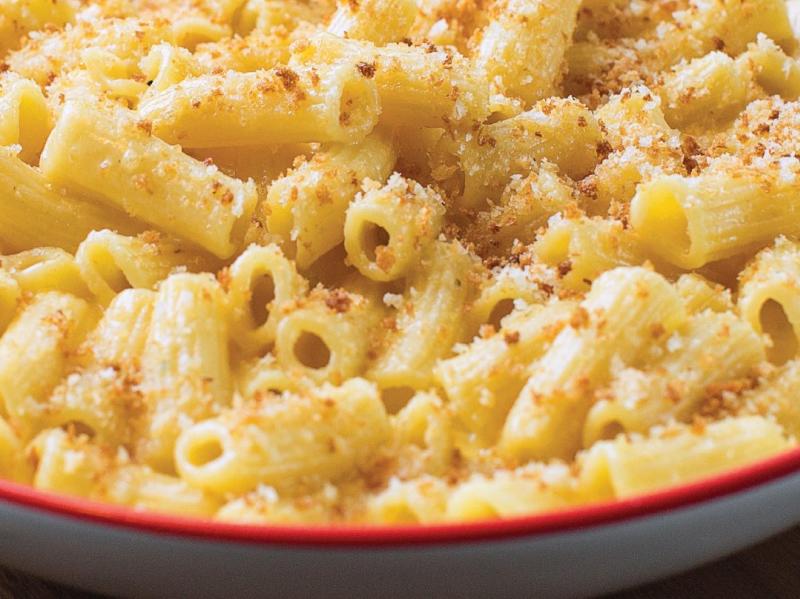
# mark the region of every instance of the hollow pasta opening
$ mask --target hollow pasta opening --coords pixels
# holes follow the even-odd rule
[[[4,257],[0,256],[0,267],[13,271],[22,272],[27,270],[49,262],[55,263],[62,259],[63,254],[60,255],[46,249],[39,248],[13,256],[10,260],[9,256]]]
[[[782,306],[779,302],[770,299],[762,305],[759,315],[760,323],[763,331],[772,340],[772,347],[767,347],[767,357],[773,364],[782,365],[795,356],[798,350],[798,342],[792,325]]]
[[[331,357],[331,352],[324,340],[319,336],[313,333],[306,331],[299,336],[294,346],[294,353],[296,358],[300,363],[308,368],[315,369],[320,369],[324,368],[329,364]]]
[[[388,246],[390,242],[390,234],[384,227],[372,222],[367,222],[361,227],[360,244],[365,255],[370,262],[377,262],[379,249],[382,249]]]
[[[405,407],[417,391],[409,386],[401,386],[399,387],[389,387],[381,391],[381,397],[387,412],[390,414],[395,414]]]
[[[596,441],[607,440],[613,440],[619,435],[625,432],[625,430],[621,423],[617,421],[610,421],[603,426],[599,431],[599,435]]]
[[[366,79],[359,77],[348,79],[343,88],[339,105],[339,123],[342,128],[358,131],[367,127],[371,127],[373,122],[372,105],[368,100],[370,92]]]
[[[48,134],[47,122],[42,118],[41,111],[45,108],[36,101],[23,97],[20,105],[19,126],[19,142],[23,149],[21,153],[21,158],[28,163],[34,165],[38,164],[38,158]]]
[[[674,190],[668,186],[664,185],[654,189],[641,198],[643,202],[638,207],[638,215],[634,215],[634,220],[641,220],[639,226],[648,236],[656,233],[662,238],[664,243],[674,247],[679,255],[688,256],[692,248],[692,244],[687,215]]]
[[[250,286],[250,311],[256,327],[262,327],[268,320],[270,313],[270,306],[275,298],[275,286],[273,277],[268,273],[254,275],[251,279]]]
[[[250,219],[242,217],[237,219],[232,228],[228,239],[231,245],[238,246],[244,238],[248,228],[250,225]]]
[[[514,310],[514,300],[509,297],[498,302],[494,307],[489,315],[488,324],[492,325],[496,330],[500,330],[502,319]]]
[[[95,252],[92,262],[96,272],[110,289],[116,294],[133,287],[133,286],[123,271],[118,265],[110,252]]]
[[[184,457],[188,463],[195,467],[200,468],[205,466],[219,459],[224,454],[224,448],[221,440],[217,436],[209,435],[189,445]]]
[[[70,435],[76,437],[84,436],[90,439],[96,437],[96,432],[93,427],[79,420],[70,420],[60,427]]]

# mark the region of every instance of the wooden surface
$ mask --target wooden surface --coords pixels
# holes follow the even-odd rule
[[[732,557],[685,574],[641,588],[607,597],[606,599],[670,599],[686,597],[718,597],[726,599],[795,599],[800,597],[800,526],[789,532]],[[38,580],[20,573],[0,569],[0,599],[102,599],[100,596],[76,591]]]

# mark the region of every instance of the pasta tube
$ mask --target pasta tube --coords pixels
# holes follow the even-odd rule
[[[577,218],[557,218],[552,220],[546,230],[533,245],[534,255],[544,263],[557,269],[563,288],[575,291],[585,291],[589,289],[596,278],[606,271],[619,266],[642,265],[646,260],[646,254],[637,238],[629,229],[625,229],[619,221],[611,219],[590,218],[583,216]]]
[[[313,36],[299,47],[292,60],[299,64],[327,63],[344,59],[356,61],[366,74],[374,78],[381,106],[380,121],[390,126],[439,127],[467,126],[483,121],[489,113],[489,86],[485,79],[475,75],[471,66],[466,59],[449,49],[421,45],[391,44],[378,48],[367,42],[345,39],[325,33]]]
[[[700,430],[688,427],[676,427],[652,438],[629,440],[622,438],[607,448],[608,471],[616,497],[626,497],[642,494],[665,486],[687,483],[738,466],[742,466],[776,454],[788,448],[789,444],[779,426],[770,420],[755,416],[731,418],[709,424]]]
[[[544,161],[530,172],[526,177],[514,176],[504,190],[498,202],[487,209],[477,214],[467,233],[467,237],[478,245],[483,252],[494,255],[507,255],[516,241],[523,243],[529,243],[533,241],[539,228],[545,226],[550,217],[559,213],[573,213],[578,211],[574,188],[559,174],[556,167],[548,162]]]
[[[717,260],[745,253],[768,243],[779,234],[795,235],[800,229],[800,223],[794,216],[800,209],[799,179],[800,175],[800,160],[787,157],[760,165],[759,169],[723,158],[696,177],[665,176],[641,185],[631,205],[631,223],[645,245],[654,253],[675,265],[685,268],[696,268]]]
[[[40,172],[24,163],[11,149],[0,147],[0,240],[7,251],[20,251],[43,247],[58,247],[72,253],[91,230],[110,229],[126,233],[135,233],[144,229],[115,208],[101,205],[64,193],[50,186]]]
[[[52,120],[43,93],[37,84],[30,80],[7,75],[0,83],[0,145],[20,145],[20,159],[30,164],[36,164],[47,137],[52,127]]]
[[[348,208],[344,228],[344,241],[348,259],[364,276],[377,281],[390,281],[404,276],[438,235],[442,227],[445,210],[442,197],[431,189],[426,188],[395,173],[384,187],[375,186],[358,195]]]
[[[463,204],[465,208],[481,207],[487,200],[496,201],[501,195],[513,174],[526,175],[536,168],[536,161],[547,160],[556,165],[562,172],[575,179],[580,179],[590,173],[598,162],[598,146],[602,139],[600,128],[592,113],[580,103],[572,99],[551,98],[538,103],[529,111],[501,121],[483,126],[460,151],[461,170],[464,174]]]
[[[625,370],[599,396],[604,398],[593,406],[587,417],[583,433],[584,445],[588,446],[600,439],[612,437],[619,431],[644,433],[653,426],[670,420],[689,421],[709,394],[728,383],[752,374],[765,357],[762,341],[749,324],[731,313],[716,313],[709,311],[691,317],[684,330],[667,344],[667,354],[647,371]]]
[[[166,231],[195,243],[220,257],[228,257],[239,247],[257,200],[255,185],[251,182],[245,183],[222,174],[215,167],[206,165],[187,156],[177,147],[171,146],[152,136],[149,122],[136,119],[135,113],[122,109],[99,110],[89,102],[72,101],[65,106],[42,154],[41,167],[47,177],[72,189],[89,194],[102,202],[121,208],[130,214]]]
[[[361,379],[352,379],[340,387],[328,385],[300,394],[287,393],[240,410],[225,411],[217,418],[199,423],[183,432],[176,447],[176,465],[181,477],[195,487],[218,493],[244,493],[262,484],[269,485],[284,493],[296,493],[302,490],[313,490],[330,481],[335,481],[366,467],[376,458],[376,453],[389,437],[389,423],[378,393],[374,386]]]
[[[79,247],[76,253],[75,259],[82,276],[91,291],[103,305],[107,305],[117,293],[128,288],[153,289],[159,281],[166,278],[173,270],[193,266],[195,270],[203,264],[202,258],[153,232],[136,237],[123,236],[108,230],[93,231]]]
[[[0,267],[15,279],[22,294],[33,294],[49,291],[57,291],[71,294],[86,299],[91,299],[92,295],[81,276],[79,267],[72,255],[58,248],[42,247],[7,256],[0,257]]]
[[[42,414],[43,428],[70,425],[76,425],[81,431],[90,432],[93,438],[111,447],[122,445],[129,446],[141,429],[145,406],[138,385],[140,377],[141,358],[149,331],[156,294],[150,290],[132,289],[119,293],[107,308],[97,327],[88,337],[86,345],[92,349],[81,356],[83,367],[70,374],[53,391]]]
[[[271,70],[248,73],[229,72],[224,75],[205,75],[185,80],[146,100],[139,107],[140,117],[153,123],[153,133],[168,142],[191,148],[240,146],[303,142],[358,142],[369,134],[377,122],[379,111],[379,102],[375,84],[352,62],[342,62],[328,66],[319,65],[315,68],[277,67]]]
[[[417,13],[417,4],[412,0],[366,0],[355,3],[344,1],[340,2],[328,25],[327,30],[334,35],[351,39],[366,40],[381,45],[392,42],[398,42],[407,37]]]
[[[563,301],[547,306],[534,306],[511,315],[505,319],[499,333],[486,339],[476,339],[462,353],[439,362],[435,371],[437,381],[445,391],[454,412],[464,427],[485,442],[494,442],[499,435],[509,411],[530,376],[529,366],[543,354],[560,330],[567,325],[575,308],[574,302]]]
[[[22,295],[19,285],[16,279],[0,268],[0,337],[16,314]]]
[[[677,292],[662,276],[640,267],[622,267],[605,272],[594,283],[590,292],[574,313],[569,325],[560,332],[544,355],[531,366],[532,375],[512,407],[501,434],[499,449],[502,455],[519,460],[535,458],[570,458],[580,446],[582,426],[591,403],[590,390],[608,378],[612,358],[631,363],[653,342],[668,335],[682,325],[687,317]]]
[[[537,512],[551,511],[569,505],[563,493],[559,493],[558,485],[544,483],[540,474],[535,471],[523,473],[504,471],[500,471],[491,476],[476,475],[456,487],[448,498],[444,519],[455,521],[465,521],[498,518]],[[566,478],[566,474],[562,474],[562,478]]]
[[[394,330],[390,331],[382,345],[382,352],[371,366],[366,377],[376,382],[382,390],[403,388],[426,389],[433,381],[433,366],[437,359],[446,357],[451,353],[453,345],[463,337],[466,324],[464,314],[471,290],[470,277],[472,262],[469,256],[459,244],[436,241],[422,260],[420,266],[408,280],[406,294],[400,303]]]
[[[147,467],[129,463],[125,455],[113,452],[111,448],[83,435],[72,434],[59,429],[51,429],[42,433],[31,445],[31,451],[38,463],[33,482],[35,488],[129,506],[135,509],[189,516],[206,517],[213,515],[222,503],[219,498],[192,487],[175,477],[158,473]]]
[[[306,299],[286,308],[276,331],[275,352],[279,363],[291,375],[308,378],[316,382],[329,381],[339,385],[350,377],[359,376],[365,368],[373,326],[378,323],[381,313],[376,305],[365,297],[339,289],[330,291],[317,288]]]
[[[739,277],[738,307],[740,312],[757,332],[767,334],[770,345],[766,353],[772,362],[781,364],[796,356],[800,343],[800,288],[798,282],[800,275],[800,245],[781,236],[772,247],[761,251]]]
[[[228,350],[227,304],[221,286],[209,275],[173,274],[161,284],[153,309],[150,328],[142,357],[141,390],[148,410],[146,433],[138,442],[137,457],[160,472],[169,473],[173,470],[173,450],[175,441],[181,432],[194,422],[214,415],[231,401],[232,387]]]
[[[483,30],[474,59],[475,67],[490,81],[495,83],[501,93],[522,98],[527,105],[548,97],[558,95],[564,58],[575,30],[581,0],[499,0],[492,8],[490,24]]]
[[[390,174],[397,156],[390,141],[379,134],[374,134],[359,143],[351,145],[334,145],[319,152],[271,184],[267,195],[265,220],[270,233],[280,236],[283,246],[289,255],[294,258],[301,269],[307,268],[327,252],[342,242],[344,237],[345,216],[348,206],[360,189],[366,178],[382,183]]]
[[[231,310],[232,325],[231,330],[234,341],[247,353],[255,353],[265,349],[274,342],[278,325],[283,315],[282,311],[289,303],[306,294],[308,283],[297,273],[294,263],[286,259],[276,245],[264,246],[251,246],[240,255],[230,268],[228,279],[228,293]]]
[[[33,469],[26,457],[23,445],[21,441],[11,427],[4,419],[0,418],[0,475],[3,479],[26,483],[30,483],[33,476]]]
[[[468,320],[470,321],[470,333],[479,334],[483,325],[488,325],[495,331],[500,330],[506,317],[516,310],[522,310],[531,305],[542,304],[547,301],[547,294],[541,288],[538,283],[532,280],[530,274],[526,269],[513,265],[508,265],[490,272],[481,289],[480,293],[471,306]]]
[[[71,352],[75,351],[96,322],[97,315],[88,303],[71,295],[55,292],[48,292],[36,295],[28,306],[21,311],[0,339],[0,398],[3,414],[8,416],[10,423],[27,439],[38,431],[40,412],[46,408],[46,399],[65,374]]]

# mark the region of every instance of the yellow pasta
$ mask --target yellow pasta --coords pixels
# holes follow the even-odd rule
[[[141,510],[252,524],[420,524],[504,518],[641,495],[743,466],[797,446],[800,441],[800,117],[799,0],[138,0],[0,0],[0,477],[49,491]]]
[[[554,487],[552,483],[545,485],[536,472],[521,474],[500,471],[491,477],[477,475],[458,486],[448,498],[444,517],[449,520],[463,521],[510,517],[528,512],[532,508],[538,511],[554,510],[568,505],[567,501]]]
[[[653,341],[671,333],[685,321],[685,312],[676,292],[663,277],[640,267],[623,267],[605,272],[594,284],[586,299],[578,306],[569,323],[556,337],[547,351],[532,367],[532,375],[515,401],[504,426],[500,441],[500,451],[505,455],[519,459],[534,457],[570,457],[579,445],[581,428],[590,404],[589,391],[608,377],[613,358],[626,362],[634,361]]]
[[[490,112],[488,104],[489,89],[487,82],[473,71],[466,58],[446,48],[411,46],[404,44],[390,44],[379,49],[370,43],[343,39],[327,33],[311,37],[292,59],[301,64],[353,60],[367,76],[374,78],[381,107],[381,121],[392,126],[407,125],[450,128],[456,125],[469,125],[482,121]]]
[[[134,223],[121,212],[111,207],[102,206],[63,192],[61,188],[54,189],[40,172],[25,164],[12,149],[0,148],[0,241],[7,250],[20,251],[43,247],[58,247],[73,252],[91,230],[112,229],[128,233],[137,232],[143,228]]]
[[[285,258],[275,245],[264,247],[252,246],[240,255],[230,268],[228,290],[232,319],[232,333],[237,344],[248,353],[262,350],[274,342],[278,324],[282,316],[282,309],[307,291],[308,284],[297,272],[294,264]]]
[[[423,267],[407,283],[407,294],[399,299],[394,324],[383,344],[382,351],[368,371],[367,378],[376,381],[382,390],[413,389],[424,389],[432,383],[434,362],[449,355],[455,342],[461,340],[465,324],[463,314],[470,292],[470,272],[472,268],[471,260],[460,245],[442,242],[436,242],[422,259]]]
[[[344,228],[344,241],[348,259],[365,276],[372,280],[383,281],[394,280],[406,274],[414,265],[420,256],[439,234],[442,227],[444,212],[443,200],[434,190],[422,188],[418,183],[412,183],[395,174],[383,188],[374,187],[357,196],[348,208]]]
[[[5,420],[0,420],[0,474],[3,478],[18,482],[30,483],[33,475],[31,464],[26,458],[21,441],[13,430]]]
[[[126,455],[115,454],[111,448],[97,443],[85,436],[56,429],[48,429],[31,443],[31,450],[38,463],[32,483],[36,488],[104,501],[110,501],[135,508],[180,515],[207,516],[213,515],[221,503],[221,499],[191,487],[181,480],[171,476],[157,473],[146,467],[130,464]]]
[[[456,456],[455,435],[451,411],[437,394],[429,392],[418,392],[399,410],[397,405],[390,405],[384,399],[384,404],[389,412],[395,414],[390,420],[396,443],[400,445],[399,456],[401,463],[400,468],[403,478],[428,474],[442,476],[448,472]]]
[[[574,178],[580,178],[590,173],[598,162],[597,148],[601,141],[601,133],[595,117],[579,102],[568,99],[547,99],[537,104],[529,111],[510,118],[484,126],[461,150],[461,168],[464,174],[463,204],[469,208],[482,207],[486,200],[497,200],[514,174],[526,174],[533,170],[537,160],[548,160],[566,174]]]
[[[688,427],[664,432],[661,437],[629,441],[622,439],[607,448],[608,469],[612,485],[617,496],[626,497],[655,490],[667,481],[671,484],[685,483],[719,472],[721,462],[731,465],[744,465],[774,454],[790,446],[779,425],[767,419],[753,416],[727,419],[708,425],[700,432]],[[670,456],[681,455],[683,460],[677,462]]]
[[[479,246],[484,252],[499,255],[505,255],[511,250],[515,242],[528,243],[533,241],[538,229],[546,224],[550,217],[559,213],[573,213],[578,211],[576,193],[572,186],[559,175],[556,167],[544,160],[538,167],[533,169],[526,177],[512,177],[496,204],[477,214],[467,234],[468,238]]]
[[[618,266],[641,265],[649,258],[642,244],[630,229],[626,229],[619,221],[611,219],[589,218],[582,216],[576,218],[552,219],[546,230],[533,245],[534,254],[544,263],[557,269],[561,284],[566,290],[585,291],[589,289],[596,278],[603,273]]]
[[[48,26],[53,27],[61,27],[73,20],[76,12],[77,3],[67,0],[4,0],[0,8],[0,52],[1,56],[9,50],[18,48],[25,35]]]
[[[227,306],[221,286],[209,275],[174,274],[162,283],[153,307],[150,328],[141,358],[141,390],[147,411],[147,434],[139,439],[137,454],[145,462],[160,472],[170,473],[173,469],[173,446],[179,434],[195,420],[212,416],[231,401],[231,376],[228,358]]]
[[[90,333],[84,346],[92,349],[79,357],[77,367],[56,387],[48,399],[46,409],[42,410],[41,419],[43,427],[67,426],[72,425],[81,431],[91,433],[93,438],[109,446],[130,445],[140,431],[145,406],[138,385],[140,377],[141,359],[149,331],[156,294],[152,291],[140,289],[129,289],[118,294],[107,308],[96,328]]]
[[[668,341],[665,355],[645,371],[627,370],[617,375],[609,388],[600,394],[601,400],[590,409],[583,432],[584,445],[588,446],[619,431],[644,433],[654,425],[670,420],[688,421],[699,412],[700,404],[717,390],[724,391],[726,383],[735,390],[740,379],[753,374],[765,357],[763,344],[750,325],[729,312],[719,313],[709,311],[694,315],[679,333]]]
[[[37,432],[41,411],[46,409],[46,399],[65,374],[71,355],[89,332],[96,321],[96,313],[88,303],[71,295],[55,292],[46,292],[36,296],[30,304],[21,310],[0,339],[0,400],[3,414],[9,418],[9,422],[27,438]]]
[[[389,436],[388,421],[377,390],[366,381],[354,379],[340,387],[324,386],[302,395],[285,394],[273,402],[268,401],[236,411],[225,412],[217,419],[202,422],[189,429],[180,437],[176,450],[176,463],[181,476],[195,486],[220,493],[245,492],[263,483],[292,493],[347,476],[376,458],[375,452]],[[246,425],[247,419],[257,425]]]
[[[721,158],[707,170],[696,177],[664,176],[640,186],[631,205],[631,223],[648,248],[671,263],[684,268],[696,268],[711,262],[751,251],[768,243],[779,234],[794,234],[799,226],[794,216],[798,210],[797,191],[800,162],[795,158],[787,157],[772,160],[764,159],[759,166],[742,164],[733,159]]]
[[[471,306],[469,315],[470,333],[490,332],[499,330],[502,326],[505,318],[516,310],[523,310],[530,306],[547,302],[548,294],[536,280],[525,269],[512,265],[508,265],[491,271],[483,283],[479,294]]]
[[[529,105],[543,98],[558,95],[564,57],[575,29],[580,0],[503,0],[493,5],[491,21],[482,32],[474,60],[476,68],[503,92],[521,98]]]
[[[308,298],[286,308],[285,315],[278,325],[276,332],[275,351],[278,361],[287,372],[319,382],[328,381],[339,384],[352,377],[362,374],[366,366],[369,347],[369,338],[381,315],[378,307],[366,297],[340,289],[325,291],[318,288],[313,291]]]
[[[75,259],[82,277],[91,291],[103,305],[108,304],[118,292],[128,288],[139,288],[152,289],[174,270],[191,266],[195,269],[205,261],[191,250],[183,249],[177,244],[153,232],[143,234],[137,237],[124,236],[107,230],[91,232],[78,248]]]
[[[741,273],[738,300],[738,307],[743,316],[758,332],[766,334],[769,339],[768,355],[771,361],[781,364],[797,355],[800,326],[800,290],[797,277],[800,267],[800,247],[781,236],[772,247],[764,250],[757,255],[749,266]]]
[[[0,270],[0,336],[3,333],[16,314],[22,295],[19,285],[14,277],[13,277],[4,270]]]
[[[639,184],[665,174],[685,174],[687,163],[683,150],[683,141],[679,132],[668,124],[660,97],[647,87],[637,86],[612,97],[596,111],[596,116],[603,126],[610,153],[597,167],[592,175],[586,179],[580,187],[590,200],[587,209],[591,214],[604,215],[612,208],[627,204],[634,196]]]
[[[223,76],[209,75],[187,79],[146,100],[139,106],[139,115],[152,123],[154,134],[170,143],[177,143],[187,147],[219,147],[300,142],[352,142],[361,140],[372,130],[377,121],[379,110],[378,97],[374,82],[354,63],[343,62],[319,69],[278,67],[272,70],[249,73],[229,72]]]
[[[20,158],[31,165],[36,163],[52,126],[51,119],[44,95],[39,87],[32,81],[7,75],[0,83],[0,145],[18,145],[20,149]]]
[[[393,479],[385,490],[368,499],[367,514],[367,520],[375,523],[398,524],[413,524],[442,521],[447,507],[448,490],[446,485],[440,478],[429,476],[424,476],[415,479],[401,482],[397,479]]]
[[[360,2],[340,2],[328,25],[328,31],[338,36],[370,41],[379,45],[391,42],[398,42],[407,36],[415,19],[417,8],[414,0],[367,0]]]
[[[80,268],[73,256],[60,248],[47,248],[43,247],[5,256],[0,256],[0,267],[15,280],[21,294],[32,294],[48,291],[59,291],[69,293],[85,299],[90,299],[92,294],[81,275]]]
[[[43,151],[41,162],[43,172],[52,179],[78,192],[86,193],[108,205],[112,205],[167,231],[195,243],[221,257],[228,257],[239,248],[257,199],[255,185],[227,177],[213,167],[195,160],[153,136],[151,123],[124,109],[97,109],[85,101],[73,101],[65,107]],[[164,197],[163,201],[153,201],[153,197]]]
[[[544,353],[563,327],[568,325],[575,307],[571,302],[559,302],[546,307],[535,306],[511,315],[505,319],[499,333],[488,338],[474,341],[467,350],[460,354],[440,362],[436,371],[437,380],[446,391],[452,408],[468,430],[488,441],[494,441],[500,432],[510,409],[530,375],[529,366]]]
[[[271,184],[267,195],[265,220],[270,233],[281,237],[282,245],[290,256],[294,258],[300,268],[306,268],[344,240],[345,215],[349,204],[360,190],[365,179],[382,182],[388,177],[394,164],[396,155],[391,143],[380,134],[374,134],[357,144],[332,146],[315,154],[310,160],[305,161]]]

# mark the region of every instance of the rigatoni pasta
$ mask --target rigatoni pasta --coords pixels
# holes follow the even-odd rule
[[[179,439],[176,449],[177,471],[193,484],[218,493],[245,492],[262,483],[294,493],[304,489],[312,488],[348,475],[376,458],[375,452],[387,438],[389,433],[387,417],[376,388],[363,380],[354,379],[340,387],[324,386],[309,394],[297,395],[288,394],[263,401],[258,404],[222,414],[218,419],[206,421],[188,429]],[[254,423],[250,425],[238,421],[243,417]]]
[[[43,151],[41,162],[42,171],[52,180],[78,193],[86,193],[98,201],[125,211],[131,215],[193,242],[220,257],[228,257],[241,246],[247,224],[257,201],[255,187],[252,181],[244,182],[225,176],[212,165],[203,164],[153,136],[152,122],[137,117],[135,113],[118,107],[96,107],[84,101],[70,101],[64,108]],[[208,218],[217,224],[213,227],[207,226]],[[153,197],[162,197],[164,201],[153,201]]]
[[[149,98],[139,106],[139,115],[152,123],[154,134],[166,141],[188,147],[220,147],[313,141],[352,142],[361,140],[372,130],[378,119],[378,99],[375,83],[360,70],[355,62],[343,62],[319,69],[278,67],[273,70],[248,73],[230,73],[224,77],[203,75],[182,81]]]
[[[0,0],[0,477],[84,499],[227,522],[409,524],[511,517],[636,496],[737,468],[797,446],[800,433],[800,124],[800,77],[795,0],[636,1],[628,0],[424,0],[216,0],[200,2]]]
[[[227,305],[221,285],[208,274],[173,274],[161,284],[153,306],[148,334],[141,357],[141,390],[146,407],[147,434],[138,440],[137,455],[145,462],[162,471],[172,471],[174,443],[180,433],[194,421],[212,416],[231,402],[231,375],[228,357],[228,326]]]
[[[369,189],[355,198],[348,208],[344,228],[344,241],[348,259],[367,278],[379,281],[387,281],[399,278],[407,273],[439,234],[443,224],[444,208],[443,201],[434,190],[422,188],[418,183],[410,182],[398,176],[393,176],[384,187]]]
[[[382,183],[391,173],[397,155],[390,141],[377,132],[359,143],[347,145],[334,145],[316,152],[310,160],[303,160],[294,168],[271,184],[267,193],[265,221],[270,232],[279,238],[287,254],[295,260],[300,268],[306,268],[344,240],[345,215],[351,202],[361,189],[366,180]]]

